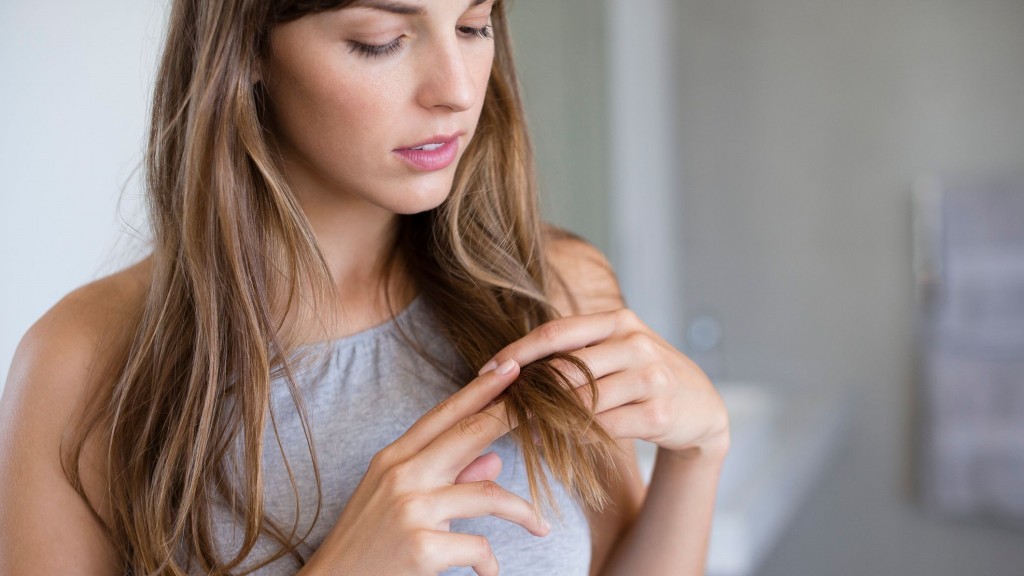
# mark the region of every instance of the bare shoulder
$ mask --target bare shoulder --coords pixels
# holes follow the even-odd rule
[[[17,347],[0,403],[0,524],[19,525],[18,531],[4,531],[0,539],[0,574],[79,572],[89,574],[111,573],[116,558],[102,523],[65,478],[62,451],[66,449],[67,433],[101,385],[110,385],[102,379],[108,361],[129,336],[148,287],[149,261],[145,261],[83,286],[67,294],[30,327]],[[104,481],[99,472],[102,455],[97,443],[83,447],[81,483],[90,499],[103,510]]]
[[[130,336],[134,318],[141,308],[148,284],[149,259],[77,288],[62,298],[29,328],[17,347],[0,403],[0,421],[38,428],[44,427],[53,432],[64,428],[85,399],[95,393],[106,362]]]
[[[123,337],[131,319],[136,316],[141,307],[148,285],[150,263],[147,259],[125,269],[82,286],[67,294],[30,327],[18,345],[5,388],[5,398],[10,385],[14,384],[13,394],[26,386],[24,375],[28,373],[37,376],[48,374],[61,374],[60,385],[67,386],[75,381],[82,383],[81,376],[97,366],[116,340]],[[64,388],[63,393],[74,392]]]
[[[548,224],[545,228],[546,254],[551,276],[548,296],[563,316],[591,313],[622,308],[624,303],[617,277],[607,257],[595,246],[577,235]]]

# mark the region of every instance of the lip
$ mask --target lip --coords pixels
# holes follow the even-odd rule
[[[451,141],[456,139],[465,133],[464,131],[458,131],[449,135],[441,134],[437,134],[427,139],[411,145],[397,149],[395,151],[406,150],[419,146],[436,143],[448,143]]]
[[[396,154],[416,169],[427,171],[434,171],[443,169],[451,165],[458,153],[459,145],[458,138],[465,132],[457,132],[451,135],[436,135],[418,144],[413,144],[408,147],[394,150]],[[436,150],[411,150],[412,147],[441,142],[445,144]]]

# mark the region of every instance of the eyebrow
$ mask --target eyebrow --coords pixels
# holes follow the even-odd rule
[[[424,9],[418,6],[385,0],[357,0],[349,5],[352,7],[364,7],[404,15],[416,15],[420,16],[425,13]],[[471,0],[470,8],[477,6],[484,3],[489,0]]]

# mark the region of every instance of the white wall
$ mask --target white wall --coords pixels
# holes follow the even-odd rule
[[[66,293],[127,263],[138,246],[122,219],[137,226],[144,222],[134,170],[141,157],[147,125],[147,106],[163,25],[163,3],[152,0],[71,2],[36,2],[29,0],[7,0],[0,4],[0,172],[4,176],[0,191],[0,268],[4,276],[0,286],[0,382],[5,382],[16,345],[29,326]],[[122,187],[126,185],[123,202],[118,210]]]

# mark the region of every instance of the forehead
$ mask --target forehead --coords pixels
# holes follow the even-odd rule
[[[416,3],[402,2],[395,0],[354,0],[348,7],[360,7],[384,11],[397,14],[408,15],[416,15],[420,16],[426,14],[426,8],[421,4]],[[467,9],[489,2],[490,0],[466,0]]]

